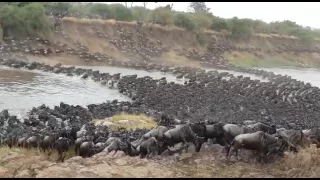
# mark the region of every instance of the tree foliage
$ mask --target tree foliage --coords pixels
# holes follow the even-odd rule
[[[206,2],[190,2],[189,6],[189,10],[196,13],[206,13],[210,11],[210,8],[207,8],[206,4],[204,3]]]
[[[44,6],[40,3],[36,2],[32,2],[25,5],[26,6],[21,6],[21,4],[17,4],[9,5],[5,7],[0,10],[0,17],[1,25],[3,29],[5,37],[11,34],[26,36],[33,36],[50,32],[52,25],[49,19],[45,14]]]
[[[258,20],[233,18],[231,19],[225,19],[213,16],[204,2],[190,2],[189,6],[190,12],[177,12],[172,9],[172,4],[151,10],[144,7],[126,7],[121,4],[85,3],[72,2],[0,2],[0,23],[6,36],[9,32],[24,35],[32,35],[49,32],[51,28],[51,24],[44,12],[46,11],[60,13],[76,13],[81,16],[90,17],[98,15],[104,18],[122,21],[152,21],[161,25],[174,25],[192,31],[198,31],[202,29],[211,29],[215,31],[227,31],[231,33],[233,38],[240,39],[246,39],[251,37],[255,33],[274,33],[283,35],[294,36],[307,41],[316,38],[320,38],[320,30],[303,27],[292,21],[279,21],[268,23]]]

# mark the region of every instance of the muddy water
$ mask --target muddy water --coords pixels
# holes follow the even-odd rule
[[[121,94],[115,89],[111,89],[98,83],[94,82],[91,80],[83,80],[79,77],[69,77],[62,75],[38,71],[18,70],[4,67],[0,67],[0,110],[8,109],[10,113],[20,116],[25,115],[32,107],[36,107],[45,104],[50,107],[54,107],[62,102],[73,105],[79,105],[84,106],[95,103],[101,103],[110,100],[118,99],[120,101],[130,101],[129,98]],[[130,75],[137,74],[138,77],[149,76],[156,79],[166,76],[168,81],[173,81],[179,83],[185,82],[182,80],[177,80],[173,75],[169,75],[159,72],[149,72],[140,70],[124,69],[111,67],[83,66],[76,66],[78,67],[91,69],[112,74],[118,73],[122,73],[122,75]]]
[[[286,75],[290,76],[295,79],[309,83],[314,86],[320,87],[320,70],[314,69],[298,69],[300,68],[294,69],[286,69],[274,68],[270,68],[268,69],[263,69],[263,70],[275,72],[273,73],[277,74]]]
[[[0,68],[0,110],[5,109],[9,109],[9,112],[18,115],[23,115],[33,107],[36,107],[45,104],[51,107],[59,105],[61,101],[69,104],[85,106],[94,103],[101,103],[107,100],[112,100],[116,99],[121,100],[131,100],[119,93],[116,89],[112,89],[89,80],[82,80],[77,77],[67,77],[64,75],[59,75],[50,73],[46,73],[34,71],[17,70],[5,68]]]

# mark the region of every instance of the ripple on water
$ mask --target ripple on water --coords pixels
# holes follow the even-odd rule
[[[85,106],[89,104],[101,103],[110,100],[118,99],[120,101],[130,101],[129,98],[119,93],[116,89],[112,89],[90,80],[83,80],[78,77],[70,77],[63,75],[48,73],[37,71],[18,70],[5,68],[0,68],[0,110],[5,109],[9,109],[9,112],[18,115],[23,115],[34,107],[36,107],[46,103],[50,108],[60,104],[60,102],[64,102],[68,104]]]

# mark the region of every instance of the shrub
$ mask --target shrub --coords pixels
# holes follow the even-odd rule
[[[207,40],[204,34],[203,33],[199,33],[199,31],[196,36],[197,41],[201,46],[206,44]]]
[[[159,7],[152,11],[152,21],[156,22],[157,23],[165,26],[166,25],[173,25],[174,23],[174,17],[172,11],[170,9],[166,8]]]
[[[151,15],[151,11],[143,7],[139,7],[138,6],[131,8],[131,9],[133,17],[134,20],[141,21],[149,21]]]
[[[49,19],[45,14],[44,6],[40,3],[34,2],[30,3],[23,7],[9,5],[1,9],[0,14],[0,18],[5,36],[12,34],[24,36],[35,36],[40,34],[44,34],[49,33],[52,27],[52,24]]]
[[[195,30],[196,26],[192,20],[188,17],[188,15],[182,13],[178,13],[180,14],[177,14],[175,18],[175,22],[174,22],[176,26],[183,28],[187,30],[191,31]]]
[[[223,30],[229,31],[230,29],[229,25],[227,21],[221,18],[215,18],[212,22],[212,23],[210,27],[213,30],[220,32]]]
[[[108,6],[110,14],[110,15],[113,19],[121,21],[132,21],[133,19],[132,13],[130,9],[127,8],[121,4],[112,4]]]
[[[91,5],[87,5],[90,6],[89,11],[89,13],[87,13],[83,11],[82,12],[87,15],[89,14],[94,15],[100,15],[102,17],[107,18],[111,18],[115,17],[111,14],[111,11],[108,5],[102,4],[95,4]]]
[[[212,20],[213,17],[209,15],[211,14],[205,13],[193,13],[192,19],[196,26],[196,27],[200,29],[200,28],[204,28],[206,29],[210,28],[210,27]]]
[[[253,28],[244,21],[237,18],[234,18],[230,21],[232,22],[232,26],[231,30],[232,36],[234,39],[240,40],[246,40],[250,38],[253,34]]]

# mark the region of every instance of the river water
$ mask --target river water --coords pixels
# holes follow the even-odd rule
[[[71,77],[60,74],[47,73],[39,71],[18,70],[9,68],[0,67],[0,110],[8,109],[10,113],[20,116],[25,114],[34,107],[35,107],[45,104],[50,107],[54,107],[62,102],[73,105],[78,105],[85,106],[89,104],[101,103],[110,100],[118,99],[120,101],[130,101],[129,98],[121,94],[115,89],[111,89],[106,86],[102,85],[91,80],[83,80],[77,76]],[[296,79],[311,83],[312,85],[320,87],[320,71],[313,69],[263,69],[265,70],[272,71],[278,74],[289,75]],[[165,76],[168,81],[172,81],[182,83],[184,80],[177,81],[173,75],[170,75],[159,72],[150,72],[139,70],[126,69],[111,67],[91,67],[77,66],[84,68],[89,68],[103,72],[107,72],[111,74],[120,73],[123,75],[131,75],[136,74],[140,77],[145,76],[149,76],[153,78],[158,79]],[[237,72],[228,71],[237,76],[240,75],[247,76],[253,79],[259,79],[263,81],[260,77],[248,74],[244,74]]]

